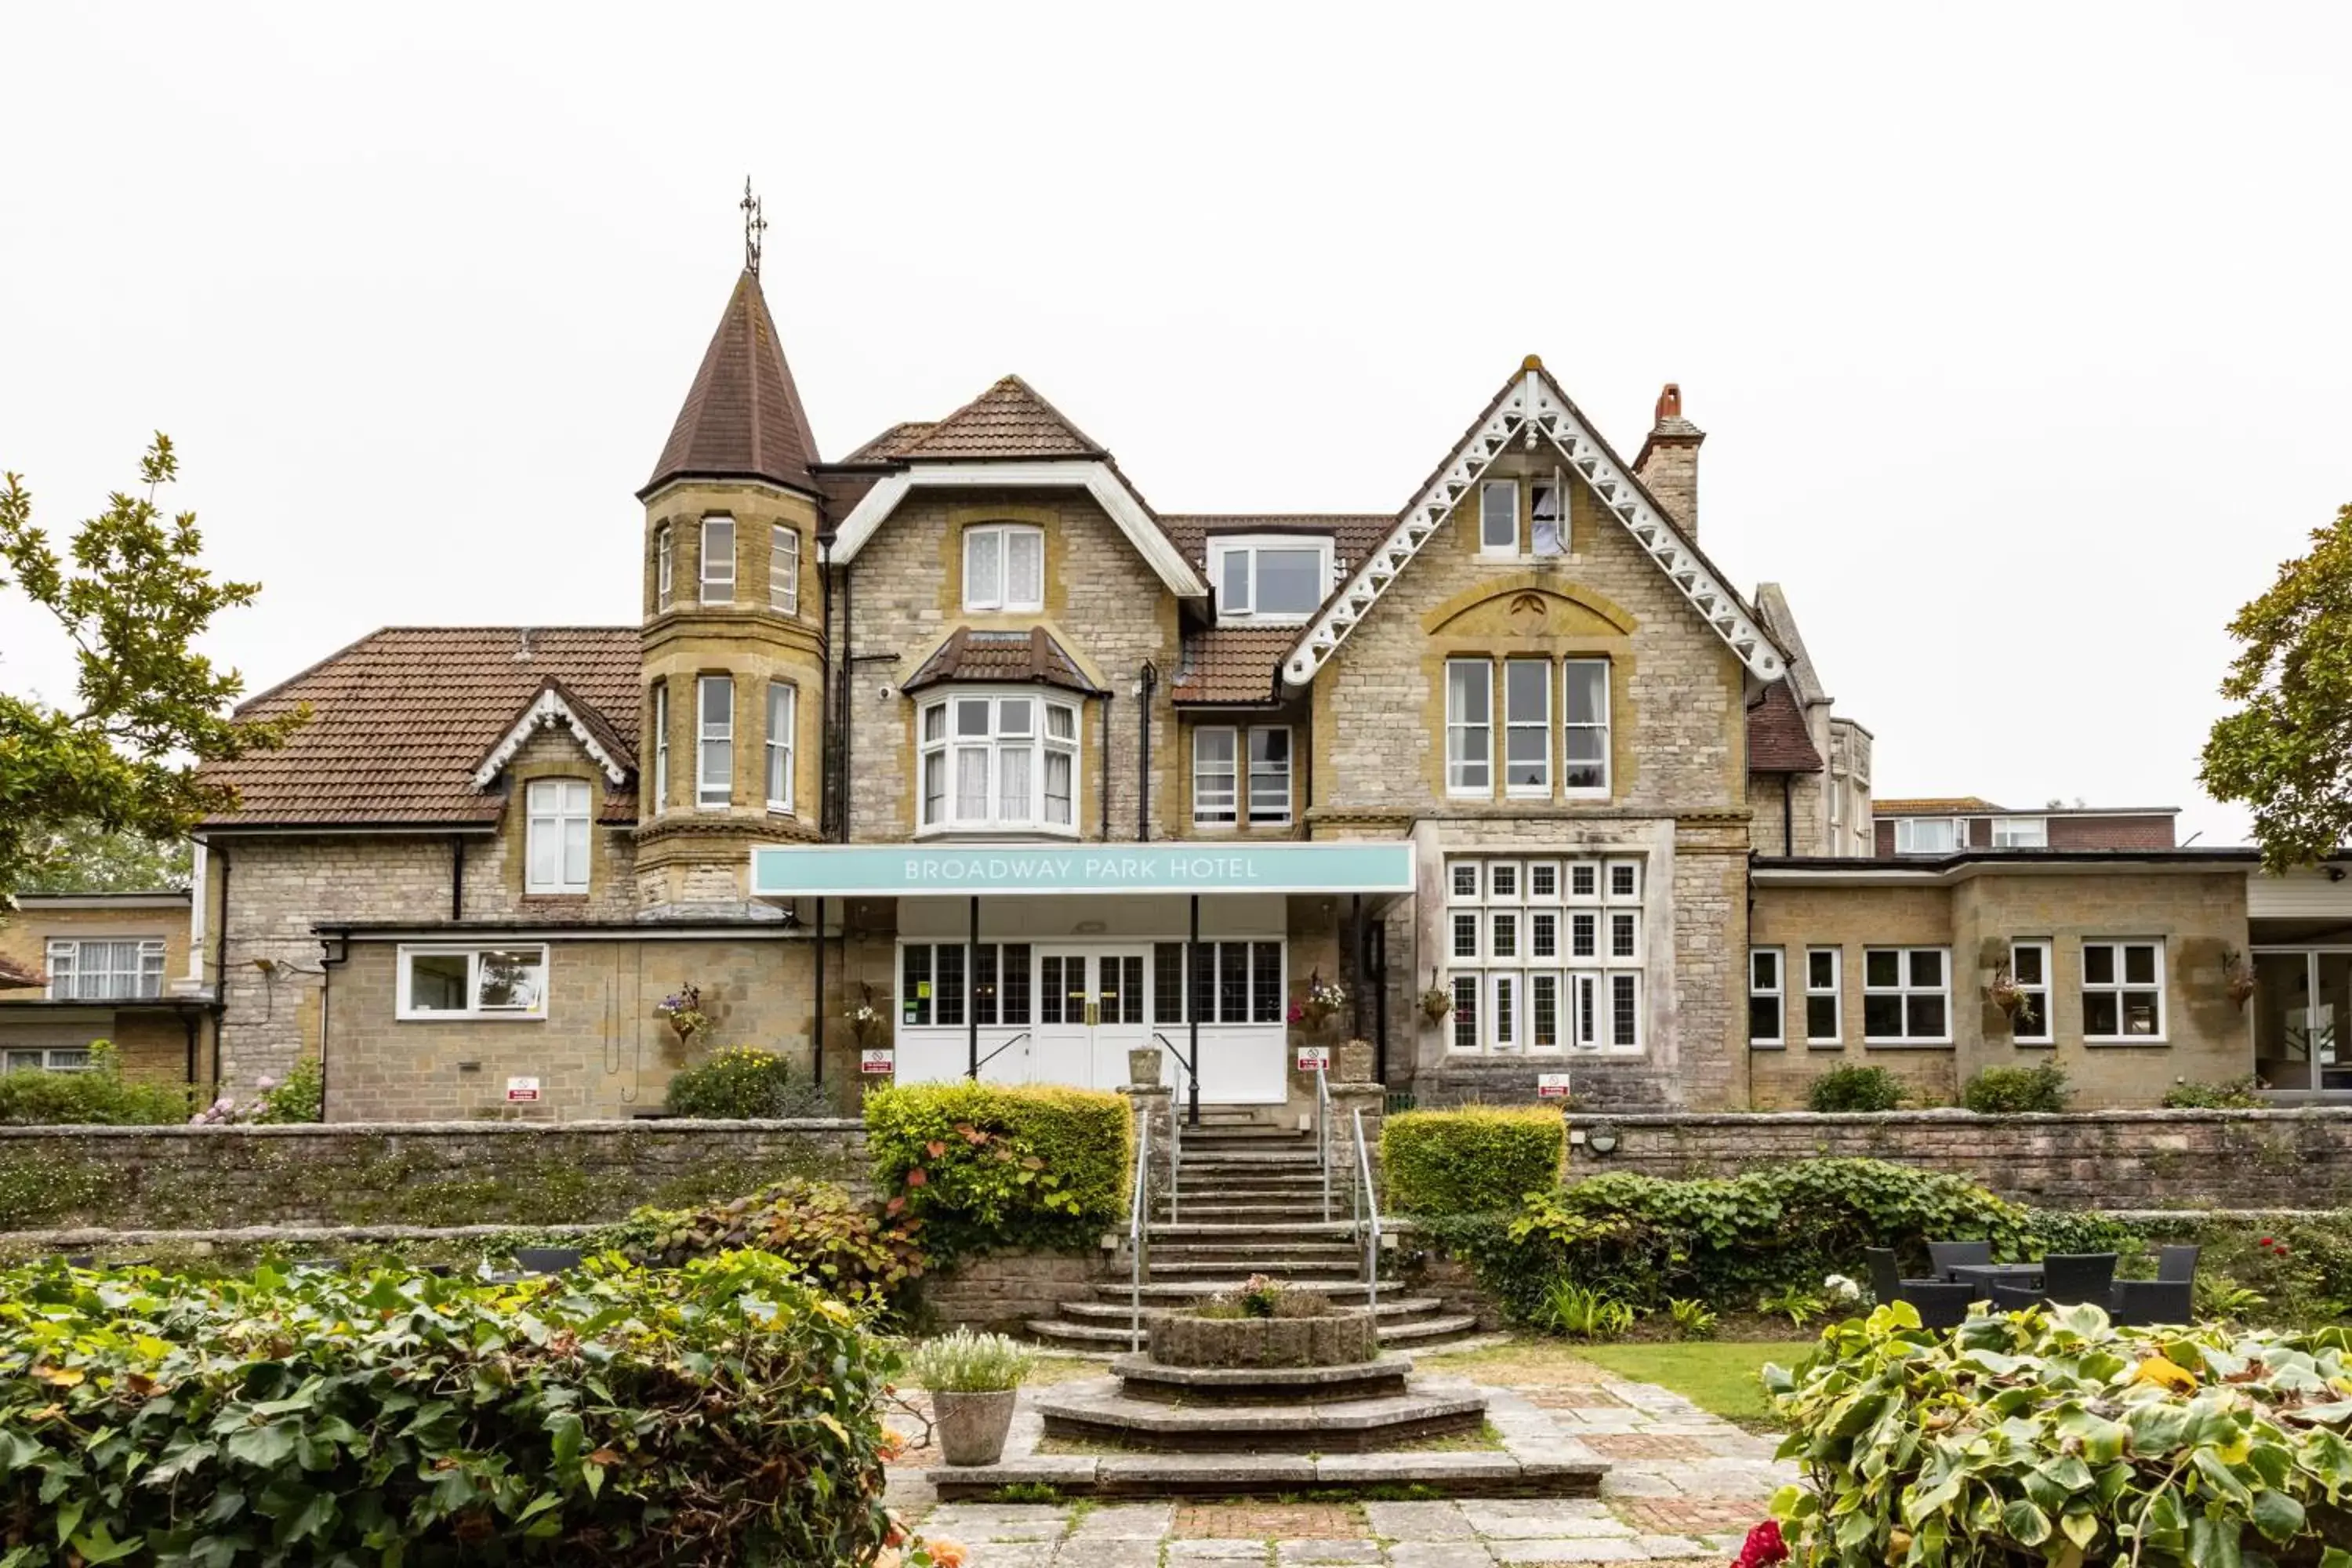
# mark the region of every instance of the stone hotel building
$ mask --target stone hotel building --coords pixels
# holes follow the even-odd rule
[[[205,825],[187,941],[172,942],[151,1069],[243,1088],[310,1055],[323,1060],[331,1119],[449,1119],[509,1112],[573,1118],[657,1111],[676,1067],[712,1046],[755,1044],[787,1053],[846,1104],[885,1061],[902,1082],[960,1077],[1118,1087],[1135,1049],[1159,1050],[1179,1091],[1228,1116],[1295,1117],[1315,1096],[1295,1047],[1367,1039],[1379,1080],[1423,1102],[1528,1100],[1549,1073],[1601,1110],[1790,1105],[1831,1065],[1879,1061],[1940,1098],[1985,1065],[2059,1059],[2092,1103],[2149,1103],[2173,1080],[2262,1073],[2284,1096],[2352,1092],[2331,1028],[2352,1004],[2352,913],[2326,879],[2253,879],[2248,853],[2173,847],[2169,816],[2128,813],[2126,831],[1966,802],[1874,805],[1872,731],[1836,710],[1779,585],[1742,592],[1707,556],[1697,481],[1702,437],[1670,384],[1629,460],[1535,357],[1511,368],[1392,513],[1202,515],[1162,511],[1107,447],[1017,376],[823,458],[755,270],[740,275],[645,487],[635,626],[383,628],[252,699],[247,712],[313,711],[287,750],[223,769],[241,805]],[[691,985],[710,1027],[683,1047],[659,1007]],[[1318,983],[1341,991],[1319,1032],[1292,1019]],[[79,1005],[71,981],[0,1012]],[[2004,974],[2038,1004],[2012,1015],[1990,999]],[[20,968],[47,962],[32,920],[16,928]],[[846,1015],[869,997],[887,1024],[860,1039]]]

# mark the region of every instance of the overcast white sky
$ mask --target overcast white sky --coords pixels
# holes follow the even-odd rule
[[[128,482],[151,429],[173,435],[215,568],[266,585],[211,644],[259,689],[383,623],[618,623],[635,619],[643,482],[740,263],[738,194],[751,173],[771,220],[764,281],[825,456],[838,456],[894,419],[935,416],[1016,370],[1105,444],[1162,510],[1396,509],[1525,353],[1536,351],[1629,458],[1668,378],[1703,427],[1701,541],[1741,585],[1784,582],[1838,706],[1876,731],[1878,792],[2180,805],[2207,843],[2241,837],[2243,816],[2201,799],[2193,777],[2234,610],[2352,493],[2352,236],[2343,85],[2352,74],[2352,7],[2096,5],[1239,6],[16,6],[0,108],[0,454],[60,531]],[[22,600],[0,597],[0,681],[64,697],[70,666]]]

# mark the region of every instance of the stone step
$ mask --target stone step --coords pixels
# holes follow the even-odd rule
[[[1345,1205],[1335,1201],[1329,1222],[1320,1218],[1323,1212],[1318,1194],[1302,1194],[1286,1201],[1226,1202],[1213,1198],[1181,1198],[1174,1211],[1178,1221],[1238,1225],[1346,1223],[1348,1211]]]
[[[1311,1144],[1291,1149],[1259,1151],[1181,1151],[1180,1167],[1188,1178],[1196,1173],[1206,1173],[1321,1170],[1321,1162]]]
[[[1145,1301],[1190,1303],[1217,1294],[1238,1290],[1245,1281],[1245,1275],[1230,1273],[1222,1277],[1180,1280],[1146,1280],[1139,1289]],[[1368,1288],[1360,1277],[1285,1276],[1285,1283],[1321,1294],[1339,1304],[1357,1303],[1365,1300]],[[1104,1300],[1126,1301],[1131,1288],[1127,1280],[1096,1283],[1094,1292]],[[1384,1293],[1399,1291],[1400,1288],[1389,1283]]]
[[[1265,1275],[1293,1286],[1313,1289],[1312,1275],[1354,1279],[1362,1278],[1353,1253],[1300,1258],[1280,1251],[1259,1252],[1218,1251],[1194,1257],[1163,1258],[1154,1256],[1147,1265],[1147,1277],[1154,1280],[1223,1279]]]
[[[1116,1302],[1076,1300],[1063,1302],[1060,1309],[1063,1321],[1126,1324],[1130,1308],[1124,1300]],[[1375,1315],[1380,1321],[1400,1321],[1442,1311],[1442,1300],[1432,1297],[1383,1294]],[[1146,1321],[1166,1314],[1181,1303],[1155,1303],[1147,1298],[1141,1311]]]
[[[1169,1240],[1210,1240],[1245,1244],[1262,1242],[1286,1245],[1304,1239],[1352,1237],[1354,1228],[1346,1220],[1320,1221],[1232,1223],[1209,1219],[1197,1221],[1188,1218],[1181,1222],[1153,1221],[1147,1231],[1155,1247]]]
[[[1383,1396],[1404,1394],[1414,1365],[1411,1356],[1384,1352],[1369,1361],[1332,1365],[1231,1367],[1198,1367],[1159,1363],[1148,1352],[1115,1355],[1110,1363],[1111,1374],[1119,1380],[1121,1392],[1129,1398],[1229,1405],[1295,1405],[1303,1401]]]
[[[1382,1343],[1424,1346],[1442,1342],[1474,1333],[1477,1327],[1476,1318],[1468,1314],[1433,1317],[1416,1317],[1392,1323],[1381,1321],[1379,1333]]]
[[[1180,1194],[1215,1193],[1222,1194],[1265,1193],[1278,1195],[1309,1193],[1319,1194],[1324,1184],[1318,1168],[1309,1166],[1294,1173],[1225,1173],[1208,1178],[1192,1172],[1182,1172],[1176,1189]],[[1335,1172],[1331,1180],[1335,1192],[1346,1192],[1348,1184],[1345,1172]]]
[[[1312,1141],[1312,1131],[1302,1131],[1294,1125],[1204,1123],[1182,1127],[1181,1142],[1186,1146],[1202,1146],[1255,1148]]]
[[[1175,1403],[1129,1396],[1115,1379],[1089,1380],[1046,1389],[1034,1401],[1047,1436],[1108,1440],[1161,1451],[1234,1453],[1316,1453],[1362,1452],[1428,1437],[1477,1430],[1486,1420],[1486,1398],[1468,1383],[1414,1378],[1402,1394],[1302,1402],[1280,1406]]]
[[[1126,1352],[1136,1348],[1125,1307],[1113,1309],[1110,1320],[1094,1316],[1092,1310],[1084,1320],[1065,1317],[1027,1321],[1024,1326],[1032,1337],[1046,1347],[1100,1352],[1108,1350]],[[1409,1298],[1414,1314],[1391,1316],[1385,1298],[1376,1314],[1381,1344],[1428,1348],[1475,1333],[1476,1319],[1468,1315],[1420,1316],[1439,1303]],[[1145,1306],[1145,1335],[1153,1311],[1166,1309]],[[1080,1303],[1069,1303],[1063,1308],[1066,1314]]]
[[[1319,1262],[1345,1268],[1363,1256],[1363,1248],[1346,1237],[1327,1238],[1277,1237],[1250,1244],[1231,1239],[1159,1239],[1156,1232],[1149,1251],[1153,1264],[1229,1258],[1245,1261],[1272,1260],[1289,1268]]]
[[[1196,1497],[1355,1498],[1373,1489],[1447,1498],[1591,1498],[1598,1495],[1610,1464],[1581,1445],[1570,1443],[1559,1455],[1526,1458],[1509,1452],[1420,1452],[1310,1455],[1121,1454],[1011,1456],[993,1467],[936,1467],[924,1474],[945,1502],[985,1499],[1012,1487],[1047,1487],[1064,1497],[1106,1499]]]

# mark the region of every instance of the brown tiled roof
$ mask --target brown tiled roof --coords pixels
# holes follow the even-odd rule
[[[1751,772],[1781,773],[1822,773],[1824,763],[1811,740],[1803,716],[1784,678],[1765,687],[1761,696],[1747,709],[1748,766]]]
[[[884,461],[900,457],[915,443],[936,427],[936,421],[905,421],[893,425],[853,451],[840,461],[845,465]]]
[[[1064,648],[1040,626],[1025,631],[985,631],[961,627],[903,684],[902,690],[912,692],[947,681],[1036,682],[1090,695],[1097,691]]]
[[[1276,702],[1276,679],[1280,660],[1295,635],[1295,627],[1210,626],[1185,636],[1179,671],[1171,688],[1171,699],[1178,703],[1234,704]]]
[[[891,455],[910,460],[962,458],[1102,458],[1108,454],[1017,375],[1008,375]]]
[[[460,826],[495,822],[504,796],[474,785],[474,771],[551,679],[560,683],[568,702],[625,766],[633,768],[639,724],[640,636],[635,627],[389,627],[377,631],[239,707],[240,717],[279,714],[307,701],[313,714],[280,752],[257,753],[204,771],[240,791],[239,808],[210,819],[212,826],[306,824],[349,826],[440,823]],[[608,788],[600,816],[604,821],[634,821],[636,802]]]
[[[1872,803],[1873,815],[1877,816],[1924,815],[1948,815],[1967,813],[1997,812],[2005,809],[1979,797],[1923,797],[1906,799],[1874,799]]]
[[[678,478],[756,478],[814,494],[816,489],[809,470],[819,452],[756,276],[747,269],[740,278],[643,495]]]
[[[1275,681],[1282,658],[1297,634],[1296,626],[1260,627],[1210,626],[1187,634],[1171,698],[1181,703],[1269,703],[1277,700]],[[1208,581],[1208,542],[1213,536],[1251,533],[1287,533],[1333,538],[1337,577],[1342,584],[1366,554],[1376,548],[1396,523],[1392,514],[1165,514],[1159,521],[1190,564]]]
[[[44,988],[47,983],[44,975],[5,955],[0,955],[0,990]]]

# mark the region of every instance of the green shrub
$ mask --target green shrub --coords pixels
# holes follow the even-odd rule
[[[262,1091],[260,1110],[254,1120],[259,1124],[295,1124],[322,1121],[324,1079],[322,1063],[315,1058],[306,1058],[296,1065],[284,1080]]]
[[[1951,1332],[1925,1331],[1906,1302],[1835,1326],[1795,1372],[1768,1366],[1765,1384],[1791,1434],[1779,1452],[1801,1463],[1805,1480],[1781,1489],[1771,1503],[1796,1563],[1810,1568],[1972,1568],[2039,1563],[2138,1563],[2156,1568],[2264,1563],[2339,1565],[2352,1539],[2352,1447],[2343,1432],[2352,1366],[2346,1331],[2242,1334],[2218,1326],[2158,1331],[2116,1329],[2095,1306],[1976,1316]]]
[[[273,1272],[201,1284],[142,1269],[100,1274],[47,1266],[0,1274],[0,1559],[27,1568],[97,1563],[248,1568],[284,1563],[784,1563],[868,1562],[887,1536],[877,1400],[895,1367],[847,1309],[802,1286],[778,1259],[745,1252],[660,1272],[603,1258],[570,1274],[498,1286],[402,1270]]]
[[[823,1089],[812,1081],[796,1079],[787,1059],[759,1047],[738,1046],[718,1051],[705,1060],[679,1069],[668,1082],[666,1109],[680,1116],[724,1120],[764,1120],[829,1117],[834,1113]]]
[[[922,1273],[925,1259],[915,1237],[919,1222],[883,1215],[835,1184],[793,1178],[725,1204],[691,1211],[638,1210],[614,1237],[630,1257],[642,1262],[675,1268],[691,1259],[750,1247],[782,1258],[803,1278],[835,1296],[860,1303],[881,1304],[902,1284]]]
[[[1569,1338],[1588,1341],[1605,1341],[1621,1338],[1633,1328],[1636,1316],[1631,1305],[1570,1279],[1559,1279],[1547,1289],[1540,1321],[1544,1326]]]
[[[935,1262],[989,1249],[1034,1247],[1076,1251],[1092,1248],[1101,1234],[1125,1221],[1134,1136],[1128,1100],[1116,1094],[1050,1087],[1013,1087],[965,1081],[888,1088],[868,1095],[864,1110],[877,1184],[887,1196],[886,1213],[920,1221],[925,1247]]]
[[[1905,1094],[1903,1083],[1884,1066],[1844,1066],[1832,1069],[1814,1079],[1808,1092],[1808,1105],[1813,1112],[1845,1113],[1890,1111],[1899,1108]]]
[[[1718,1315],[1703,1301],[1688,1298],[1669,1299],[1667,1305],[1669,1318],[1676,1329],[1685,1338],[1697,1340],[1713,1339],[1718,1328]]]
[[[124,1081],[115,1047],[110,1042],[99,1041],[91,1047],[89,1068],[78,1071],[26,1070],[0,1075],[0,1125],[170,1125],[187,1121],[191,1113],[188,1090],[184,1087]]]
[[[1456,1110],[1401,1112],[1383,1121],[1380,1140],[1388,1205],[1397,1212],[1419,1215],[1461,1214],[1511,1208],[1528,1194],[1548,1190],[1559,1180],[1565,1146],[1565,1121],[1556,1110],[1539,1107],[1507,1108],[1475,1106]]]
[[[2222,1110],[2263,1109],[2269,1103],[2258,1090],[2258,1079],[2252,1074],[2217,1083],[2205,1083],[2179,1079],[2165,1093],[2160,1102],[2164,1108]]]
[[[911,1375],[921,1387],[931,1393],[992,1393],[1017,1389],[1036,1363],[1035,1352],[1003,1335],[962,1330],[920,1343],[908,1357]]]
[[[1969,1110],[1988,1114],[2053,1113],[2063,1112],[2073,1094],[2065,1074],[2055,1063],[2046,1061],[2031,1068],[1989,1068],[1971,1078],[1962,1090],[1962,1105]]]

